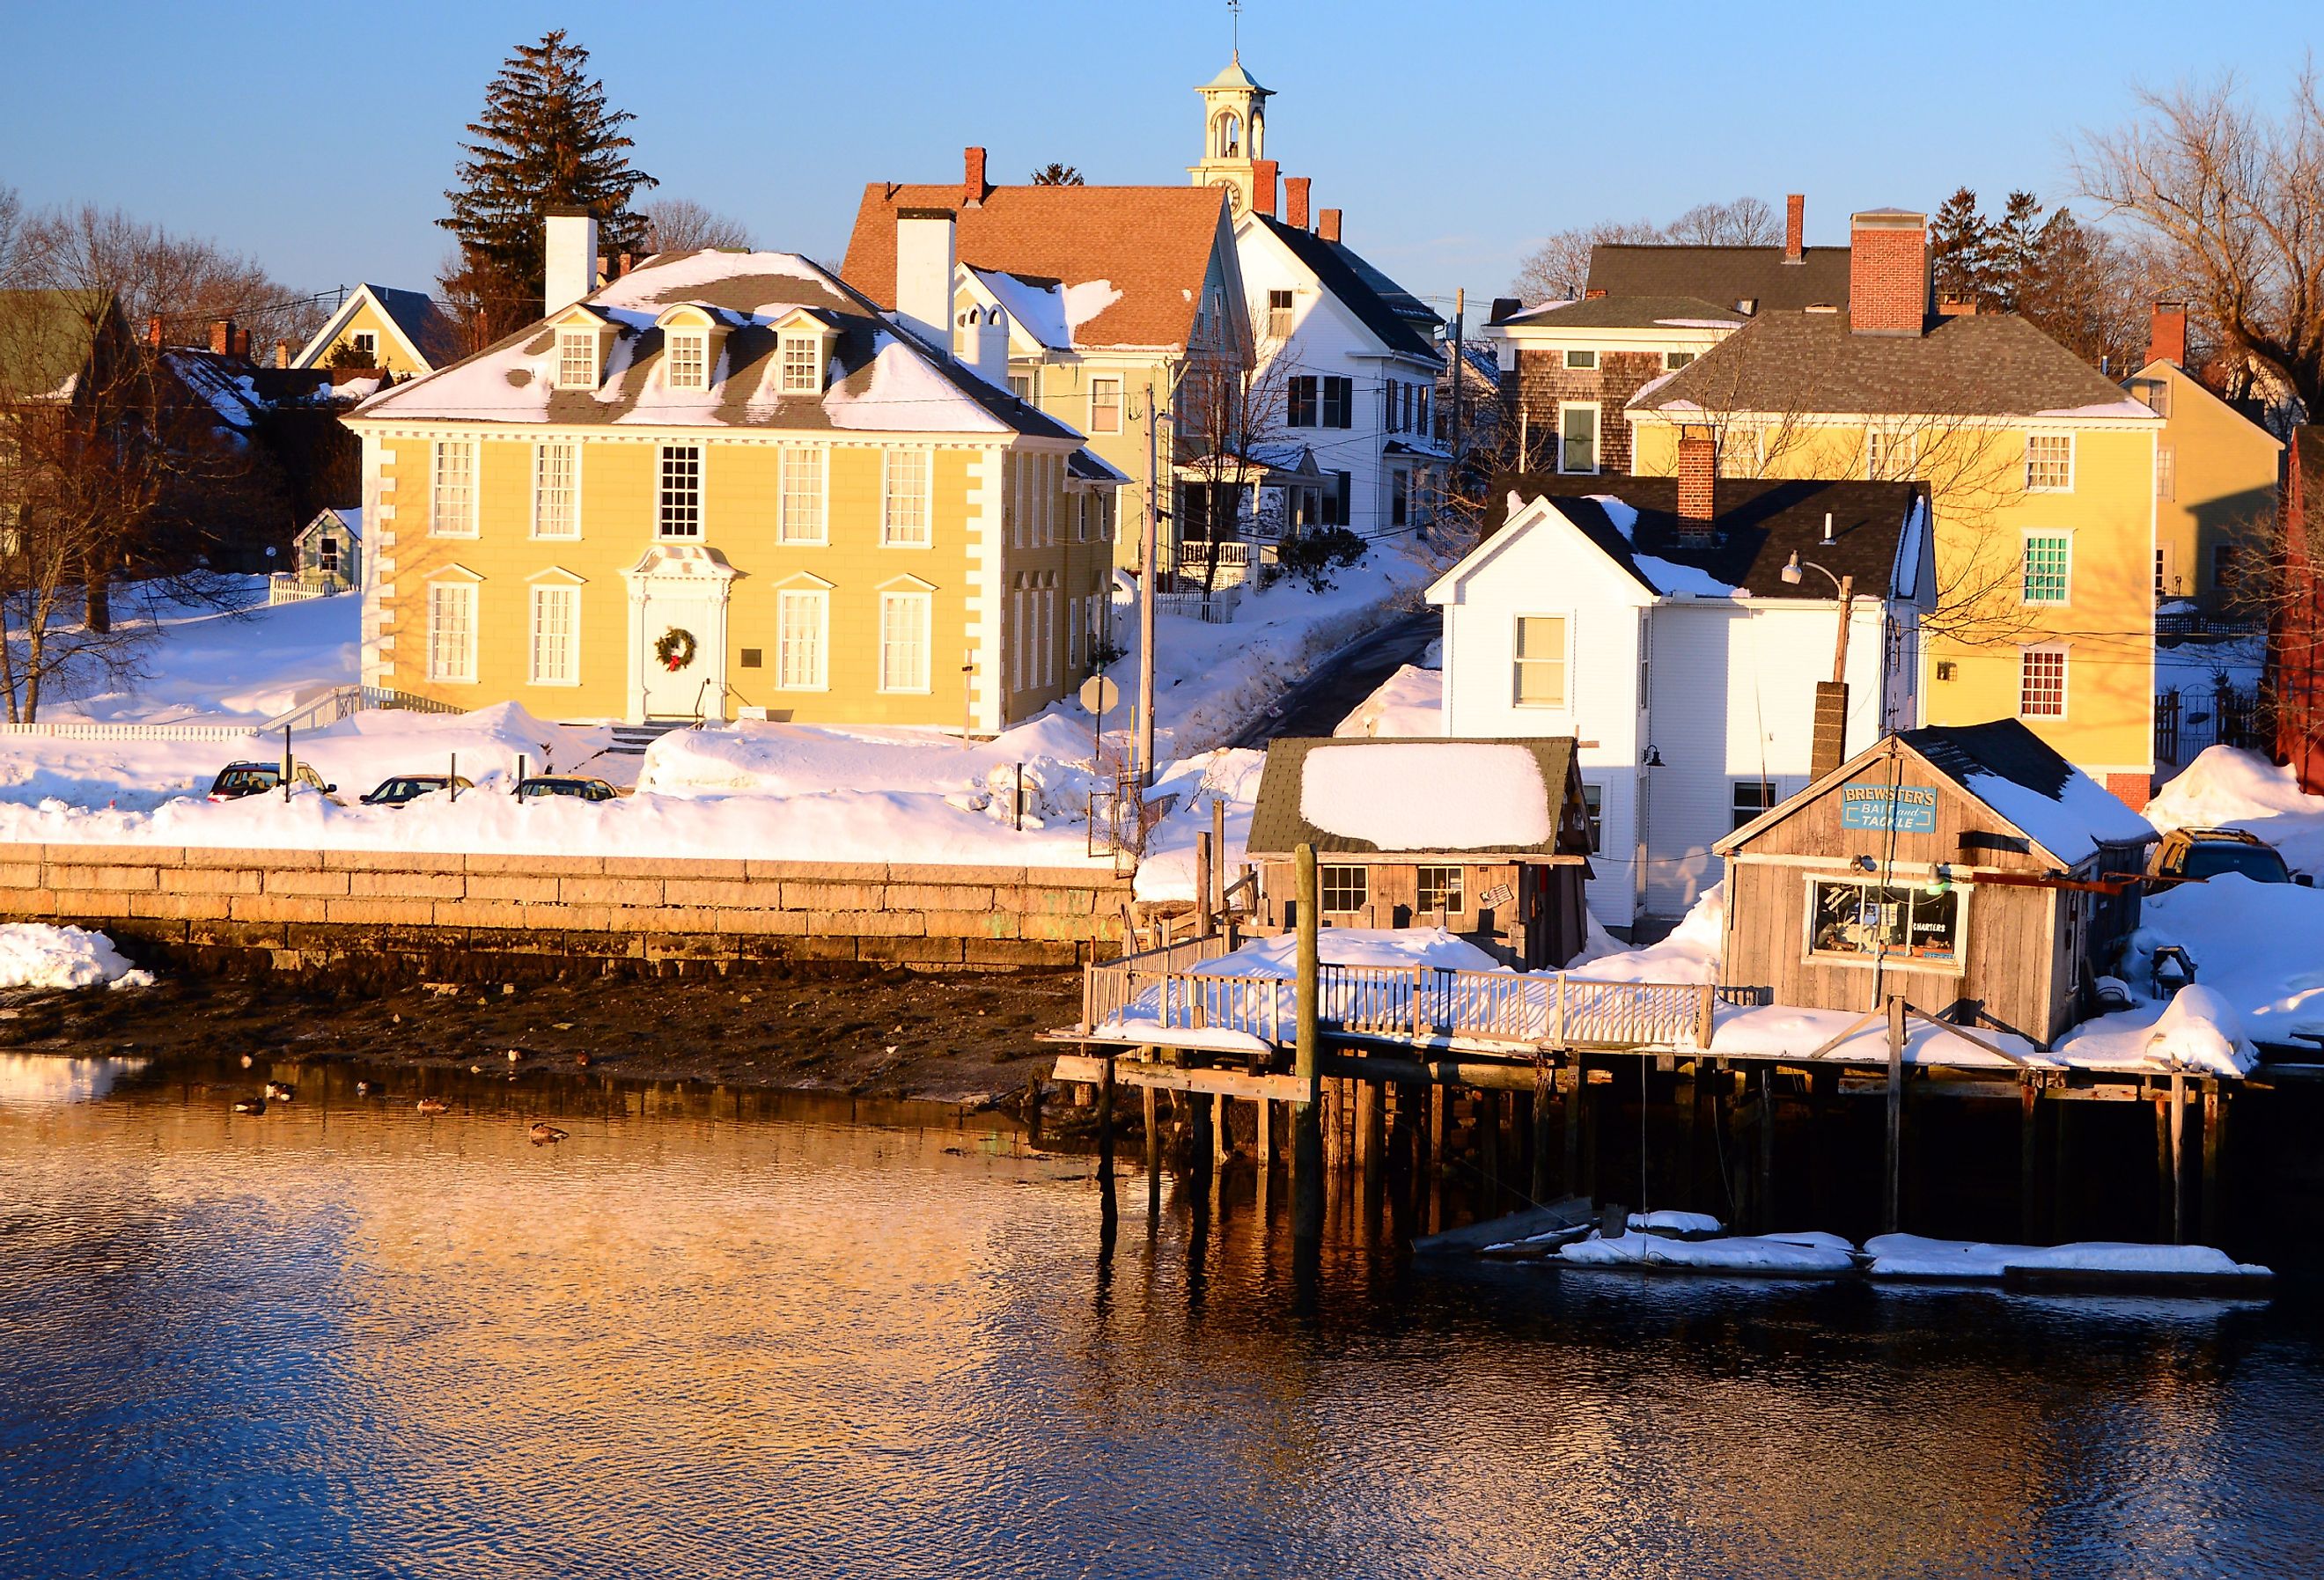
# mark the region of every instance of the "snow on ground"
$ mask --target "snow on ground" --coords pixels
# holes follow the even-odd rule
[[[1874,1236],[1864,1248],[1874,1259],[1868,1270],[1873,1276],[1931,1279],[1998,1280],[2012,1269],[2064,1270],[2125,1273],[2264,1274],[2270,1270],[2253,1264],[2240,1264],[2222,1252],[2208,1246],[2107,1243],[2072,1243],[2047,1247],[1937,1240],[1904,1233]]]
[[[68,676],[61,692],[44,698],[39,717],[46,722],[253,724],[279,714],[327,688],[358,680],[361,596],[346,594],[273,606],[266,605],[266,577],[227,577],[221,590],[235,607],[230,611],[164,606],[153,639],[137,656],[143,677],[124,688],[109,689],[96,673]]]
[[[2155,649],[2156,692],[2179,691],[2182,697],[2182,723],[2188,715],[2207,711],[2222,679],[2238,690],[2248,690],[2257,683],[2265,667],[2265,638],[2263,633],[2212,642],[2184,642]]]
[[[1422,737],[1443,735],[1442,669],[1407,664],[1399,668],[1333,728],[1335,737]]]
[[[1738,1236],[1697,1241],[1676,1240],[1635,1230],[1612,1240],[1599,1234],[1560,1249],[1555,1255],[1563,1262],[1591,1267],[1671,1267],[1695,1270],[1824,1276],[1849,1273],[1855,1266],[1854,1258],[1847,1249],[1821,1243],[1802,1243],[1803,1237]]]
[[[105,934],[75,927],[34,923],[0,924],[0,988],[79,988],[104,984],[117,988],[150,985],[154,979],[149,973],[135,968],[121,956]]]
[[[1709,1215],[1672,1209],[1657,1209],[1647,1212],[1634,1212],[1628,1215],[1628,1225],[1630,1229],[1683,1236],[1703,1236],[1719,1234],[1723,1226],[1720,1220]]]
[[[1222,748],[1170,763],[1149,792],[1149,799],[1176,798],[1172,809],[1151,831],[1135,878],[1135,899],[1145,902],[1195,900],[1196,838],[1212,827],[1212,804],[1224,802],[1225,867],[1232,882],[1244,865],[1252,810],[1265,761],[1262,750]]]
[[[1659,942],[1638,949],[1626,949],[1591,920],[1590,944],[1568,968],[1568,975],[1591,980],[1638,983],[1705,983],[1717,981],[1723,948],[1725,921],[1723,882],[1705,890],[1674,929]]]
[[[1322,965],[1381,966],[1406,969],[1420,966],[1458,971],[1499,972],[1507,970],[1483,950],[1443,929],[1375,929],[1328,928],[1318,930],[1318,956]],[[1286,934],[1247,941],[1231,954],[1190,968],[1200,975],[1273,977],[1290,981],[1296,972],[1296,935]]]
[[[1320,746],[1306,753],[1301,782],[1300,816],[1315,827],[1389,851],[1473,850],[1524,848],[1545,844],[1554,834],[1539,762],[1533,750],[1516,744],[1416,741]]]
[[[2324,876],[2324,797],[2301,792],[2291,768],[2273,765],[2260,753],[2230,747],[2205,749],[2183,772],[2165,784],[2144,810],[2157,829],[2228,827],[2246,830],[2274,845],[2294,870]]]

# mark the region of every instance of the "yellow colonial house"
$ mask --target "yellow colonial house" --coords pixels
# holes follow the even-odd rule
[[[353,365],[379,368],[400,379],[416,378],[457,359],[459,337],[454,321],[425,292],[367,284],[359,284],[313,337],[290,358],[290,365],[298,368],[328,366],[343,350]]]
[[[2203,614],[2218,617],[2251,614],[2238,596],[2239,570],[2264,564],[2277,509],[2282,442],[2185,371],[2186,311],[2182,303],[2162,303],[2154,309],[2148,361],[2124,386],[2163,420],[2154,476],[2157,522],[2154,551],[2154,595],[2159,606],[2189,601]]]
[[[1882,209],[1853,217],[1848,302],[1761,313],[1695,361],[1642,389],[1628,403],[1637,474],[1924,480],[1933,499],[1940,603],[1922,651],[1923,723],[1946,725],[2019,717],[2071,762],[2139,808],[2152,793],[2156,444],[2163,419],[2029,324],[2013,316],[1932,313],[1923,216]]]
[[[814,263],[791,254],[709,251],[660,255],[594,291],[595,222],[574,215],[551,217],[547,318],[484,353],[372,397],[347,420],[364,440],[364,501],[374,532],[365,572],[364,681],[467,707],[513,699],[541,717],[629,721],[735,717],[1000,731],[1070,693],[1091,669],[1105,632],[1118,474],[1088,453],[1078,432],[1022,402]]]

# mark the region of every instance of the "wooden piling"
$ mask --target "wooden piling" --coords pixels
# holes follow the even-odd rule
[[[1230,1099],[1226,1093],[1221,1092],[1213,1095],[1213,1161],[1221,1165],[1228,1161],[1232,1152]]]
[[[1294,1237],[1313,1246],[1320,1240],[1323,1221],[1323,1164],[1317,1087],[1321,1058],[1318,906],[1319,894],[1315,857],[1312,844],[1302,842],[1295,849],[1296,925],[1296,1071],[1302,1095],[1293,1104]]]
[[[2157,1086],[2152,1100],[2154,1119],[2156,1201],[2157,1208],[2156,1240],[2166,1243],[2172,1241],[2175,1215],[2171,1197],[2175,1180],[2170,1101],[2168,1091]]]
[[[1757,1220],[1762,1232],[1772,1232],[1775,1226],[1774,1197],[1775,1144],[1775,1111],[1771,1070],[1763,1065],[1759,1073],[1759,1141],[1758,1182],[1757,1191]]]
[[[2030,1075],[2021,1076],[2020,1165],[2020,1241],[2028,1243],[2035,1243],[2039,1233],[2038,1165],[2038,1106],[2040,1093],[2039,1077]]]
[[[1201,1095],[1194,1095],[1189,1104],[1191,1151],[1190,1169],[1191,1178],[1199,1182],[1206,1182],[1211,1173],[1213,1161],[1213,1104]]]
[[[1196,937],[1208,938],[1213,933],[1213,855],[1211,834],[1207,830],[1196,834],[1195,855],[1195,888],[1197,903]]]
[[[1149,1178],[1158,1176],[1161,1151],[1157,1089],[1150,1086],[1141,1087],[1141,1100],[1144,1132],[1145,1163]]]
[[[1529,1194],[1536,1203],[1546,1203],[1553,1199],[1550,1177],[1551,1142],[1551,1084],[1549,1068],[1545,1066],[1536,1068],[1535,1090],[1531,1097],[1531,1166]]]
[[[1377,1183],[1379,1173],[1379,1126],[1381,1093],[1377,1083],[1359,1078],[1353,1082],[1353,1141],[1356,1163],[1368,1187]]]
[[[1477,1092],[1475,1098],[1476,1125],[1480,1154],[1480,1170],[1482,1177],[1483,1202],[1480,1216],[1497,1215],[1500,1211],[1499,1093],[1488,1090]]]
[[[1274,1105],[1270,1099],[1263,1096],[1255,1100],[1256,1150],[1257,1165],[1262,1175],[1271,1169],[1275,1160],[1274,1135]]]
[[[1564,1141],[1563,1189],[1567,1196],[1584,1194],[1582,1180],[1583,1119],[1582,1107],[1586,1094],[1586,1073],[1577,1055],[1568,1055],[1565,1067],[1560,1072]]]
[[[2201,1178],[2201,1230],[2204,1244],[2218,1245],[2220,1217],[2219,1195],[2219,1170],[2225,1107],[2219,1081],[2212,1079],[2204,1082],[2202,1096]]]
[[[1903,996],[1891,994],[1886,1001],[1888,1073],[1886,1097],[1886,1132],[1883,1233],[1898,1233],[1900,1221],[1903,1108],[1903,1057],[1905,1045],[1904,1003]]]
[[[2170,1086],[2171,1128],[2170,1147],[2172,1201],[2172,1243],[2186,1243],[2186,1201],[2184,1160],[2184,1144],[2186,1087],[2184,1075],[2175,1071],[2172,1074]]]
[[[2061,1243],[2072,1238],[2071,1227],[2078,1194],[2072,1159],[2072,1146],[2075,1121],[2071,1118],[2076,1104],[2056,1100],[2051,1104],[2053,1119],[2052,1178],[2051,1227],[2051,1240]]]
[[[1444,1172],[1445,1144],[1448,1091],[1443,1083],[1431,1083],[1428,1095],[1427,1147],[1431,1171],[1440,1175]]]
[[[1098,1177],[1102,1181],[1111,1181],[1114,1174],[1114,1124],[1116,1082],[1116,1058],[1114,1051],[1109,1048],[1104,1058],[1098,1107],[1099,1147]]]

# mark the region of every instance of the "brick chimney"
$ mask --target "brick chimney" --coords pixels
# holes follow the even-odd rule
[[[2165,300],[2156,302],[2152,310],[2147,362],[2164,360],[2184,368],[2187,352],[2187,309],[2184,301]]]
[[[250,358],[252,342],[251,332],[248,328],[237,328],[235,335],[234,356],[247,362]]]
[[[1329,243],[1338,244],[1342,236],[1342,210],[1336,208],[1327,208],[1320,211],[1318,218],[1317,232],[1320,238]]]
[[[1897,209],[1858,212],[1851,217],[1850,331],[1862,335],[1918,336],[1923,332],[1931,300],[1924,214]]]
[[[164,345],[164,320],[160,315],[149,316],[146,329],[146,342],[149,347],[158,349]]]
[[[1604,288],[1592,288],[1585,287],[1582,296],[1582,300],[1601,300],[1607,296],[1609,291]]]
[[[1677,448],[1677,534],[1682,541],[1705,541],[1712,535],[1715,514],[1717,446],[1709,431],[1698,429],[1683,429]]]
[[[210,350],[215,356],[231,356],[235,349],[236,326],[231,318],[213,320],[210,327]]]
[[[1254,161],[1254,176],[1252,208],[1259,215],[1272,217],[1277,214],[1279,171],[1279,162],[1272,160]]]
[[[982,146],[966,146],[964,151],[964,167],[962,203],[964,208],[979,208],[992,189],[986,177],[987,152]]]
[[[1794,193],[1787,196],[1786,211],[1784,263],[1803,264],[1804,194]]]
[[[1937,307],[1938,315],[1942,318],[1974,316],[1978,313],[1978,302],[1973,293],[1946,292],[1939,294]]]
[[[278,340],[274,346],[274,367],[279,370],[288,369],[290,365],[291,355],[290,344],[286,340]]]
[[[1293,228],[1305,231],[1310,227],[1310,201],[1311,178],[1295,177],[1284,180],[1286,206],[1285,222]]]

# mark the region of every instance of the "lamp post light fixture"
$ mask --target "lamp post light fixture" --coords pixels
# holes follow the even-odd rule
[[[1813,569],[1833,584],[1840,605],[1840,618],[1832,679],[1835,684],[1844,682],[1850,613],[1852,606],[1852,576],[1836,576],[1825,568],[1813,562],[1803,562],[1795,550],[1779,574],[1786,585],[1798,586],[1804,580],[1804,570]]]

